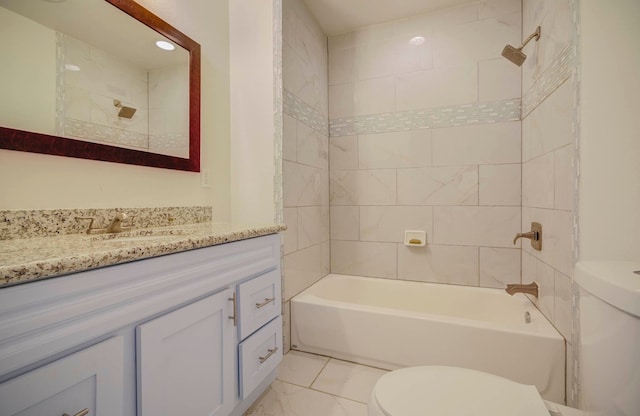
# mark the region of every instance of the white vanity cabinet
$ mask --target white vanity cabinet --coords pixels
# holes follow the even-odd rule
[[[226,415],[234,408],[235,387],[233,383],[234,361],[235,333],[233,325],[229,318],[228,305],[233,293],[232,289],[228,289],[181,308],[137,327],[137,366],[139,415],[143,416],[191,414],[213,416]]]
[[[0,416],[75,415],[87,408],[90,416],[157,416],[182,414],[209,416],[240,416],[275,378],[275,369],[282,356],[280,269],[280,237],[276,234],[261,237],[133,262],[22,285],[0,289]]]
[[[123,406],[123,337],[117,336],[92,346],[0,384],[0,415],[5,416],[27,415],[31,416],[72,415],[94,415],[98,414],[113,415],[120,414]]]

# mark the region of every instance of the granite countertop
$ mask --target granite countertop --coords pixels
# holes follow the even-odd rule
[[[255,226],[224,223],[207,222],[174,226],[136,229],[118,234],[102,234],[94,235],[80,234],[0,240],[0,288],[11,285],[112,265],[240,240],[276,233],[286,229],[285,225],[259,225]]]

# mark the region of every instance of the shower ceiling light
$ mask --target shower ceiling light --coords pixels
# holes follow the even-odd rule
[[[424,43],[425,39],[425,38],[421,36],[418,36],[411,38],[408,43],[411,45],[416,46],[418,46]]]
[[[172,44],[166,41],[161,40],[156,42],[156,46],[161,49],[169,51],[171,51],[175,49],[175,46]]]

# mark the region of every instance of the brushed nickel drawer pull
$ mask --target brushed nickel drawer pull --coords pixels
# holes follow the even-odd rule
[[[236,303],[236,294],[234,291],[233,294],[231,298],[228,298],[229,301],[232,301],[233,307],[233,316],[230,316],[227,318],[233,320],[233,324],[235,328],[237,326],[237,322]]]
[[[265,298],[264,302],[255,304],[257,309],[259,309],[267,305],[275,300],[275,297],[271,297],[273,298]]]
[[[268,349],[268,353],[263,357],[259,357],[259,361],[261,365],[263,363],[267,360],[277,351],[278,351],[278,347],[275,347],[271,349]]]
[[[72,416],[85,416],[89,414],[89,409],[87,408],[84,409]],[[66,413],[61,416],[71,416]]]

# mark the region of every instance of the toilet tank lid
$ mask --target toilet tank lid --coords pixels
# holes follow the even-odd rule
[[[640,274],[633,273],[640,270],[640,262],[622,261],[581,261],[576,263],[574,279],[578,285],[588,292],[613,306],[637,317],[640,317]]]

